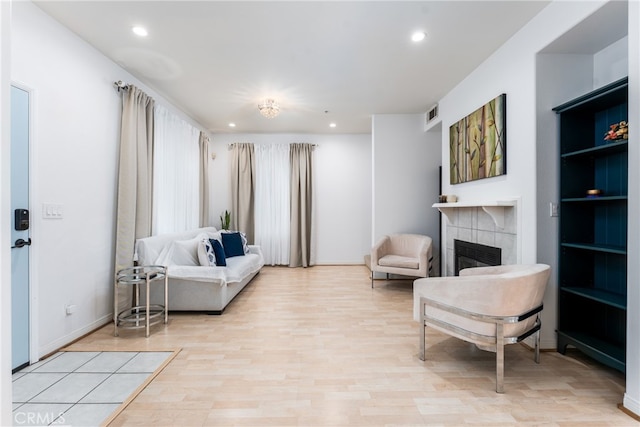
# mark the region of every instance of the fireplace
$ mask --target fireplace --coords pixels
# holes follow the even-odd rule
[[[455,276],[459,276],[459,271],[465,268],[484,266],[495,266],[501,264],[501,255],[502,249],[497,247],[488,246],[470,242],[454,239],[454,269]]]

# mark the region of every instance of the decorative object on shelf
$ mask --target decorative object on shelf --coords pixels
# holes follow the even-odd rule
[[[228,230],[230,226],[231,216],[230,212],[226,209],[224,213],[220,215],[221,227],[222,230]]]
[[[610,130],[604,135],[604,140],[609,140],[613,141],[623,139],[628,139],[628,125],[626,121],[619,121],[621,122],[610,125]]]
[[[598,197],[602,196],[603,192],[601,189],[591,189],[587,190],[587,197],[592,198]]]
[[[438,203],[454,203],[458,201],[458,199],[456,195],[439,195],[438,198]]]
[[[280,109],[279,104],[273,99],[265,99],[264,102],[258,105],[259,110],[261,114],[265,117],[269,118],[273,118],[279,115]]]
[[[450,148],[450,183],[454,184],[506,174],[506,94],[501,94],[478,109],[451,126],[449,130]]]

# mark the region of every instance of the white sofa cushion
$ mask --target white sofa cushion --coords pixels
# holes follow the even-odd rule
[[[166,260],[162,265],[173,265],[196,266],[200,265],[198,257],[198,246],[203,237],[206,238],[206,234],[192,239],[184,240],[178,240],[172,243],[170,247],[170,251]]]
[[[258,246],[249,245],[249,249],[250,253],[244,256],[237,257],[233,257],[226,259],[227,264],[224,268],[219,266],[209,267],[172,265],[168,267],[168,271],[169,277],[204,282],[219,281],[221,286],[228,283],[241,281],[243,278],[260,270],[264,263],[263,255]]]
[[[203,233],[215,237],[217,230],[215,227],[206,227],[184,232],[171,233],[143,238],[136,241],[134,257],[134,261],[138,261],[139,265],[153,265],[158,263],[158,261],[166,259],[166,253],[174,241],[192,239]]]

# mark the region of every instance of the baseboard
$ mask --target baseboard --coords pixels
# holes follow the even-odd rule
[[[640,401],[632,398],[625,392],[623,403],[618,405],[618,408],[624,412],[631,417],[639,421],[640,421]]]
[[[365,266],[364,262],[361,260],[358,261],[322,261],[320,262],[316,261],[313,265],[320,266]]]
[[[541,349],[544,349],[550,351],[556,351],[557,349],[557,342],[555,339],[551,340],[545,340],[541,339],[540,345]]]
[[[56,352],[92,332],[103,327],[107,324],[113,321],[113,314],[110,313],[81,328],[61,337],[58,339],[40,348],[38,354],[39,359]]]
[[[519,343],[531,351],[535,350],[535,343],[533,337],[529,337]],[[545,346],[544,342],[542,341],[541,340],[540,347],[540,352],[556,352],[555,341],[552,346]]]

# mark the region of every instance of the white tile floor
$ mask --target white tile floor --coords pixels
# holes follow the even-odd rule
[[[69,426],[98,426],[107,418],[151,375],[171,356],[174,352],[59,352],[44,360],[21,370],[13,375],[13,412],[14,426],[64,425]]]

